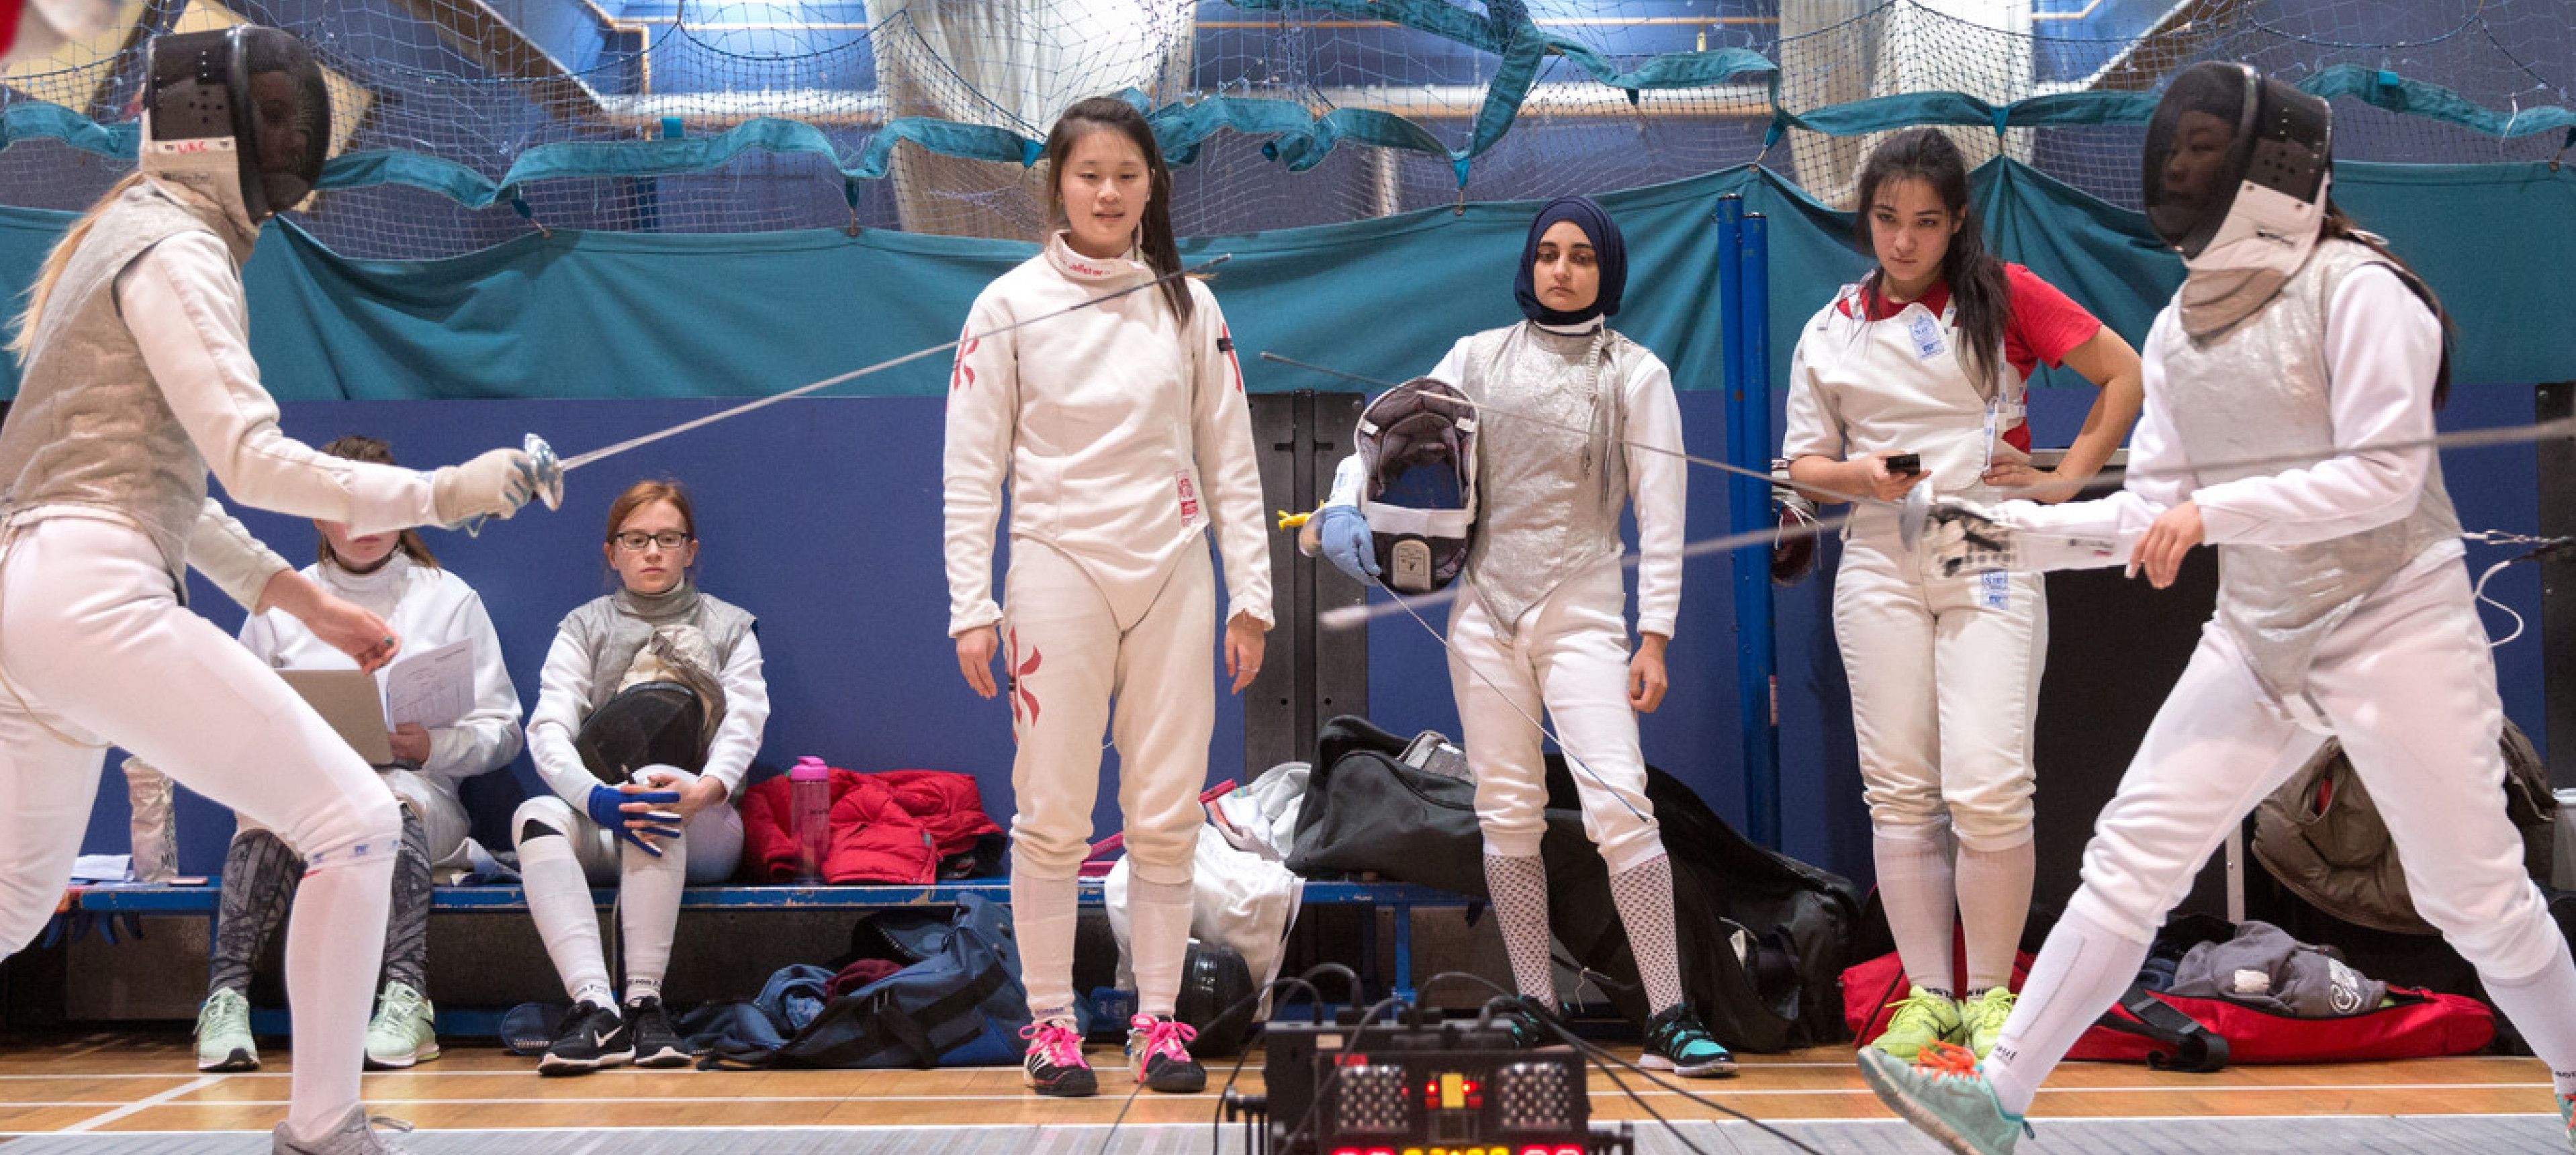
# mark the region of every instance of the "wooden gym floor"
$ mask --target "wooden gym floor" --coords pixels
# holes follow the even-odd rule
[[[1104,1090],[1095,1100],[1042,1100],[1026,1093],[1015,1070],[719,1072],[614,1070],[572,1079],[538,1079],[530,1061],[488,1048],[452,1045],[444,1058],[410,1071],[366,1076],[369,1108],[422,1128],[407,1141],[423,1155],[504,1152],[634,1155],[828,1151],[909,1155],[1090,1153],[1110,1138],[1118,1151],[1208,1152],[1223,1064],[1202,1096],[1127,1095],[1133,1086],[1109,1048],[1093,1048]],[[2564,1150],[2543,1067],[2533,1059],[2468,1058],[2308,1067],[2234,1067],[2214,1075],[2165,1074],[2130,1065],[2068,1063],[2039,1100],[2036,1152],[2303,1151],[2459,1152],[2483,1155]],[[247,1155],[268,1150],[265,1131],[283,1118],[289,1080],[281,1051],[258,1073],[200,1076],[182,1033],[92,1035],[0,1043],[0,1155],[107,1152],[141,1155]],[[1740,1078],[1689,1086],[1824,1151],[1934,1151],[1893,1123],[1859,1081],[1845,1049],[1750,1057]],[[1678,1138],[1595,1073],[1595,1121],[1635,1120],[1640,1152],[1795,1150],[1744,1125],[1671,1092],[1645,1088],[1646,1105],[1685,1126]],[[1257,1054],[1242,1074],[1242,1087],[1259,1088]],[[1236,1128],[1223,1129],[1225,1150],[1241,1151]],[[1106,1127],[1128,1112],[1115,1137]]]

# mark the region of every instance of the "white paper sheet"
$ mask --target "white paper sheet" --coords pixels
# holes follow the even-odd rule
[[[429,730],[451,726],[465,718],[474,704],[474,661],[470,640],[461,640],[398,660],[385,674],[386,717],[391,724],[415,723]]]

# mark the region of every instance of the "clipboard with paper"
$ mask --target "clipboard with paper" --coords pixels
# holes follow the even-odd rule
[[[458,724],[471,712],[474,704],[475,663],[470,640],[463,639],[397,660],[384,672],[384,716],[395,725],[411,723],[433,730]]]

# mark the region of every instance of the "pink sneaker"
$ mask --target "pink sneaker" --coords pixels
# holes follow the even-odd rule
[[[1165,1017],[1139,1015],[1133,1018],[1125,1049],[1136,1080],[1154,1091],[1170,1093],[1197,1093],[1205,1089],[1206,1071],[1190,1054],[1186,1045],[1195,1038],[1196,1030],[1178,1021]]]
[[[1041,1095],[1055,1097],[1087,1097],[1097,1094],[1096,1075],[1082,1054],[1081,1038],[1071,1026],[1060,1022],[1048,1021],[1021,1028],[1020,1037],[1030,1041],[1024,1059],[1024,1078],[1027,1085]]]

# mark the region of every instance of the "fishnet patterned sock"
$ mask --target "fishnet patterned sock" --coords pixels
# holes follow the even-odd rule
[[[1487,854],[1483,860],[1489,893],[1520,994],[1552,1008],[1556,1004],[1551,954],[1551,934],[1546,874],[1543,860],[1536,856],[1518,857]]]
[[[1659,1014],[1683,1002],[1684,996],[1679,970],[1672,870],[1668,856],[1662,855],[1610,877],[1609,884],[1645,988],[1652,1013]]]
[[[237,834],[229,845],[223,871],[218,922],[209,961],[209,994],[224,989],[247,992],[259,951],[285,921],[305,869],[302,859],[272,832],[254,829]]]

